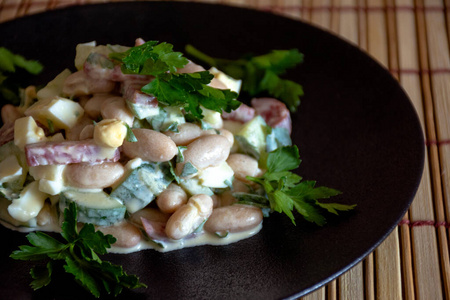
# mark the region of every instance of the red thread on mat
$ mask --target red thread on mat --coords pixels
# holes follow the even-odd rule
[[[428,146],[436,145],[439,146],[446,145],[450,144],[450,140],[449,141],[448,139],[439,141],[433,140],[425,141],[425,145]]]
[[[426,74],[432,75],[443,74],[450,74],[450,68],[427,69],[423,70],[417,69],[392,69],[392,68],[388,70],[392,73],[394,73],[419,75]]]
[[[414,227],[433,226],[437,228],[442,227],[449,228],[450,226],[450,224],[446,222],[437,222],[429,220],[424,220],[411,222],[410,220],[401,220],[398,225],[400,226],[403,225],[407,225],[411,228]]]
[[[266,11],[290,11],[295,10],[299,11],[320,12],[322,11],[327,12],[353,12],[362,11],[367,13],[371,12],[375,12],[396,11],[394,12],[403,11],[412,12],[416,11],[425,12],[444,12],[447,10],[442,6],[405,6],[407,5],[399,6],[368,6],[370,7],[362,6],[312,6],[308,7],[297,5],[288,5],[284,6],[280,5],[266,5],[262,6],[256,6],[255,8]]]

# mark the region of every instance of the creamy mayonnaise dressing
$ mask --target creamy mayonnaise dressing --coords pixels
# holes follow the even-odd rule
[[[255,235],[262,229],[262,222],[259,225],[249,230],[235,233],[228,233],[224,238],[211,233],[205,232],[194,234],[190,237],[179,240],[172,240],[164,243],[164,248],[154,242],[146,240],[141,240],[136,246],[129,248],[124,248],[112,246],[112,248],[107,252],[114,253],[126,254],[148,249],[152,249],[161,252],[167,252],[184,248],[205,245],[226,245],[237,242]]]

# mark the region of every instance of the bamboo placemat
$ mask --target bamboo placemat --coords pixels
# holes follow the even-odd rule
[[[423,178],[416,196],[408,212],[395,230],[377,249],[362,262],[328,285],[301,299],[308,300],[361,299],[420,299],[429,300],[450,299],[450,273],[448,228],[450,223],[450,55],[449,47],[450,31],[450,0],[244,0],[211,0],[203,2],[217,3],[249,7],[287,16],[305,21],[335,33],[366,51],[387,68],[396,77],[411,99],[418,113],[426,138],[426,158]],[[0,0],[0,22],[31,14],[73,5],[86,5],[91,3],[110,2],[103,0]]]

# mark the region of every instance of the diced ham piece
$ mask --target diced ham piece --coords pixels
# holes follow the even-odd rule
[[[140,46],[144,44],[145,42],[146,41],[141,38],[137,38],[135,41],[135,46]]]
[[[168,239],[167,234],[166,236],[165,229],[166,223],[156,221],[152,221],[145,218],[141,217],[141,221],[145,231],[149,238],[155,241],[167,241]]]
[[[120,151],[116,148],[107,148],[97,145],[91,138],[90,140],[76,141],[52,142],[43,142],[25,145],[25,151],[27,162],[29,166],[50,165],[63,165],[73,163],[91,163],[93,164],[107,162],[114,162],[118,161],[120,157]]]
[[[158,102],[156,97],[141,92],[141,88],[145,85],[149,83],[150,79],[146,77],[144,78],[130,77],[123,81],[121,88],[123,96],[126,100],[132,103],[143,105],[148,105],[152,107],[158,107]]]
[[[90,78],[83,70],[75,72],[67,77],[64,83],[63,89],[63,93],[70,96],[80,96],[89,95],[97,93],[108,93],[114,90],[116,86],[116,83],[110,80],[106,79],[96,79]]]
[[[291,120],[290,113],[285,104],[278,100],[273,98],[255,98],[251,100],[251,105],[255,110],[257,115],[261,115],[268,125],[274,128],[279,127],[287,129],[291,134],[292,128],[292,124]]]
[[[106,79],[111,80],[112,74],[115,70],[114,62],[104,55],[97,53],[92,53],[85,62],[83,66],[83,69],[86,75],[93,79]]]
[[[196,64],[189,60],[189,62],[182,68],[180,68],[176,71],[179,73],[192,73],[204,71],[206,70],[200,65]]]
[[[224,112],[222,114],[223,119],[241,122],[241,123],[245,123],[249,121],[254,118],[255,114],[255,109],[246,105],[243,102],[238,108],[230,113]]]

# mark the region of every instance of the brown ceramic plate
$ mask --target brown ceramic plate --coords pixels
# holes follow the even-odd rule
[[[289,72],[287,77],[304,85],[305,94],[298,112],[293,115],[293,140],[299,147],[302,161],[299,172],[305,179],[317,180],[318,184],[340,189],[343,194],[332,201],[358,205],[353,212],[338,218],[330,217],[327,226],[318,227],[298,219],[295,227],[288,218],[275,213],[265,221],[261,232],[252,238],[227,246],[203,246],[166,253],[146,251],[129,255],[108,255],[107,259],[123,265],[128,272],[139,275],[149,288],[126,292],[119,298],[124,299],[274,299],[302,296],[337,277],[360,261],[377,247],[397,225],[411,203],[421,178],[424,159],[424,141],[417,115],[405,93],[389,73],[365,54],[337,37],[304,23],[263,12],[217,5],[165,2],[137,2],[75,7],[27,17],[0,25],[1,45],[28,57],[40,60],[47,68],[37,82],[45,83],[66,67],[73,65],[76,43],[94,40],[101,44],[114,43],[132,45],[136,37],[173,43],[177,51],[182,51],[187,42],[216,57],[236,58],[246,53],[261,54],[273,49],[297,48],[305,54],[305,62],[298,68]],[[23,234],[1,228],[0,233],[1,238],[0,291],[3,299],[79,299],[88,295],[75,284],[69,276],[57,273],[52,285],[36,292],[29,288],[31,263],[14,261],[8,255],[26,241]]]

